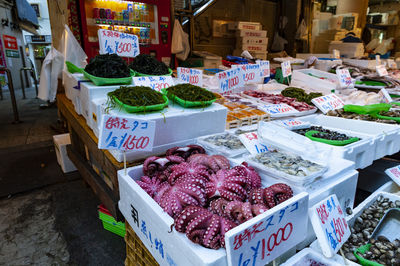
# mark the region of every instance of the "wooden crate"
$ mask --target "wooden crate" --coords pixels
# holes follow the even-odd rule
[[[126,230],[125,240],[126,244],[126,255],[125,266],[155,266],[159,265],[141,241],[129,224],[125,220]]]

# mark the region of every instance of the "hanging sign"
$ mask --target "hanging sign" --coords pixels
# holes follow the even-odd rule
[[[340,87],[343,88],[354,87],[351,76],[348,70],[349,69],[337,69],[336,72],[336,74],[339,80]]]
[[[388,74],[386,67],[383,65],[377,65],[376,67],[376,71],[378,74],[378,75],[382,77],[383,76],[387,76]]]
[[[218,81],[220,92],[223,93],[231,91],[236,88],[238,88],[244,86],[244,81],[242,72],[242,68],[238,67],[236,67],[216,74]]]
[[[243,79],[245,84],[252,83],[260,83],[261,81],[260,69],[260,65],[258,64],[246,64],[238,66],[242,69],[242,71]]]
[[[393,100],[390,95],[385,88],[384,88],[380,90],[379,93],[379,94],[382,98],[385,103],[389,103],[393,101]]]
[[[178,67],[177,69],[178,79],[183,82],[185,83],[189,83],[193,85],[200,86],[200,88],[203,84],[203,70],[201,70],[189,68]]]
[[[305,214],[308,209],[308,195],[305,191],[240,225],[228,231],[225,236],[228,266],[235,266],[266,265],[304,240],[309,218]]]
[[[267,104],[261,105],[261,104],[257,107],[261,110],[271,115],[271,117],[288,116],[286,115],[295,114],[299,112],[299,111],[292,107],[286,104]]]
[[[175,85],[171,76],[144,76],[140,77],[132,77],[134,86],[144,86],[151,87],[153,90],[160,91],[164,88],[167,88]]]
[[[285,61],[281,63],[282,73],[283,77],[287,77],[291,75],[292,71],[291,70],[291,66],[290,61],[286,60],[288,61]]]
[[[255,132],[249,132],[239,135],[238,137],[243,144],[246,148],[252,155],[256,155],[260,153],[263,153],[268,151],[268,147],[264,144],[261,143],[258,138],[258,134]]]
[[[337,95],[333,94],[328,94],[330,95],[327,95],[315,98],[311,100],[312,103],[325,114],[329,111],[338,109],[343,108],[344,104],[344,103]]]
[[[18,50],[18,45],[16,37],[11,36],[7,35],[3,35],[4,47],[6,49],[14,50]]]
[[[152,151],[153,147],[155,131],[156,126],[155,121],[149,121],[145,120],[122,117],[107,115],[103,115],[101,122],[100,132],[98,144],[98,149],[104,149],[130,151]]]
[[[308,122],[303,121],[295,119],[289,119],[285,120],[276,120],[271,122],[289,130],[294,130],[308,128],[312,125]]]
[[[329,258],[334,256],[338,252],[341,247],[347,240],[351,234],[349,226],[345,218],[345,215],[335,194],[334,194],[321,201],[317,204],[310,208],[309,213],[310,219],[314,230],[324,255]]]
[[[120,32],[103,29],[98,29],[99,45],[100,49],[99,54],[116,54],[123,57],[135,57],[140,54],[138,36],[133,34],[129,34]]]
[[[396,184],[400,186],[400,165],[390,168],[388,168],[385,172]]]
[[[261,77],[270,77],[270,62],[267,60],[257,60],[256,63],[260,65],[260,73]]]

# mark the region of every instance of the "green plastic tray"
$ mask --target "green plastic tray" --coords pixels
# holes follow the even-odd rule
[[[126,233],[125,224],[126,223],[121,222],[117,222],[113,217],[104,213],[100,211],[98,211],[99,215],[99,219],[102,220],[103,228],[122,237],[124,237]]]
[[[71,73],[82,73],[82,69],[78,67],[72,63],[68,61],[65,62],[65,63],[67,67],[67,70]]]
[[[329,140],[321,138],[311,136],[317,133],[321,133],[323,134],[325,133],[314,130],[310,130],[305,133],[305,136],[311,140],[323,143],[336,146],[344,146],[355,142],[359,140],[359,138],[355,137],[353,137],[347,140]]]
[[[123,109],[129,113],[148,112],[152,111],[156,111],[164,109],[167,105],[168,106],[169,101],[167,96],[163,95],[162,96],[165,102],[161,104],[154,105],[148,106],[132,106],[125,104],[118,99],[114,96],[114,98],[118,105],[120,105]]]
[[[187,101],[180,98],[174,95],[169,95],[168,97],[173,101],[177,103],[183,107],[188,108],[205,107],[210,105],[217,100],[215,99],[207,101]],[[165,88],[161,91],[166,95],[168,95],[167,89]]]
[[[141,73],[131,69],[135,74],[135,76],[171,76],[173,74],[173,70],[169,68],[169,73],[164,75],[150,75]]]
[[[376,114],[382,111],[389,111],[392,106],[389,104],[383,103],[379,103],[381,104],[375,104],[362,106],[358,105],[344,105],[344,111],[349,112],[351,112],[359,114]]]
[[[382,264],[372,261],[366,259],[359,255],[357,254],[359,253],[363,254],[370,250],[371,244],[367,244],[363,246],[362,246],[355,250],[354,249],[354,254],[355,256],[358,260],[361,265],[366,266],[383,266]]]
[[[122,229],[118,227],[114,226],[114,224],[104,221],[102,221],[103,227],[105,229],[122,237],[124,237],[126,233],[125,229]]]
[[[375,86],[381,86],[385,87],[388,85],[383,82],[377,81],[356,81],[356,84],[360,85]]]

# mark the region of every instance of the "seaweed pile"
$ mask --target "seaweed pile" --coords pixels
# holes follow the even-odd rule
[[[146,54],[141,54],[137,56],[136,56],[134,60],[129,66],[132,69],[137,72],[142,74],[153,75],[164,75],[169,74],[169,68],[163,63],[158,61],[158,60],[151,56]]]
[[[150,87],[140,86],[121,86],[120,88],[114,91],[108,93],[109,100],[111,108],[117,105],[115,98],[116,98],[123,103],[132,106],[150,106],[164,103],[165,101],[161,93],[151,89]]]
[[[85,71],[91,75],[96,77],[111,78],[119,78],[130,77],[130,71],[125,61],[121,57],[116,54],[104,54],[102,55],[98,55],[90,61],[90,63],[85,67]]]
[[[308,94],[302,89],[300,88],[293,87],[289,87],[285,89],[280,93],[284,96],[294,98],[301,102],[305,102],[308,104],[312,104],[311,100],[315,98],[319,97],[323,95],[322,93],[316,93],[312,92]]]
[[[199,101],[203,102],[212,100],[216,99],[216,98],[215,94],[201,87],[189,84],[180,84],[168,88],[166,89],[168,97],[174,98],[173,97],[175,96],[183,100],[188,101],[195,102]]]

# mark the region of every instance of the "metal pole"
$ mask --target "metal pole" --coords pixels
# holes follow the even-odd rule
[[[35,72],[33,68],[24,67],[20,69],[20,76],[22,79],[22,72],[23,70],[25,74],[27,72],[25,71],[30,71],[34,80],[36,93],[36,97],[38,94],[38,90],[36,77]],[[24,84],[22,80],[21,82],[23,91],[24,99],[25,97]]]
[[[20,71],[20,78],[22,91],[23,95],[23,99],[26,99],[25,90],[23,78],[22,74],[23,68],[21,68]]]
[[[14,90],[12,78],[11,73],[9,69],[4,67],[0,67],[0,71],[5,71],[7,74],[8,81],[8,85],[10,92],[11,99],[13,111],[14,117],[14,122],[12,123],[20,123],[19,117],[16,100]]]

